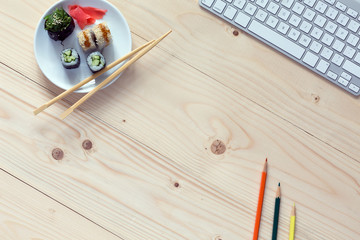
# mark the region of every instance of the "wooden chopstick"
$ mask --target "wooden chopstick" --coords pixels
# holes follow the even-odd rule
[[[141,50],[148,46],[156,40],[152,40],[134,50],[122,57],[108,65],[105,68],[98,72],[90,76],[59,95],[41,106],[33,111],[34,115],[38,114],[56,102],[60,100],[76,90],[87,83],[94,79],[98,77],[115,66],[119,64],[125,60],[131,57],[137,53]]]
[[[149,45],[143,49],[136,55],[130,60],[123,65],[102,82],[91,91],[89,92],[69,108],[63,113],[60,116],[61,119],[64,119],[71,113],[79,106],[104,86],[110,82],[119,74],[128,67],[140,58],[146,53],[154,47],[163,39],[173,31],[169,29],[169,31]]]

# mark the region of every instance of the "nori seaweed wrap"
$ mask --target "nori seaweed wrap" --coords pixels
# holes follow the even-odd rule
[[[45,18],[44,29],[48,31],[48,34],[50,38],[56,41],[62,41],[68,37],[73,31],[75,27],[75,23],[72,17],[61,8],[61,9],[56,8],[56,10],[49,15],[48,14]]]

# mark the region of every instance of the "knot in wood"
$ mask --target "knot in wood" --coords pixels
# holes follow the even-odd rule
[[[86,150],[90,150],[92,147],[92,142],[89,140],[84,140],[82,144],[82,147]]]
[[[216,140],[212,143],[211,148],[212,153],[216,154],[217,155],[223,154],[226,150],[226,147],[224,143],[220,140]]]
[[[316,95],[317,94],[312,94],[312,99],[314,103],[318,103],[320,100],[320,96]]]
[[[56,149],[53,149],[52,153],[52,157],[56,160],[61,160],[63,158],[64,154],[63,150],[59,148],[54,148]]]

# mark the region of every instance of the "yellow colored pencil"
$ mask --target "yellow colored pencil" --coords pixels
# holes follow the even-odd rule
[[[294,240],[295,226],[296,215],[295,210],[296,210],[295,207],[295,202],[294,205],[293,205],[290,217],[290,225],[289,236],[289,240]]]

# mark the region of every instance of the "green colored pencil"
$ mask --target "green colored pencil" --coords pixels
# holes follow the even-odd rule
[[[279,182],[276,194],[275,203],[274,216],[273,223],[272,240],[276,240],[277,238],[278,223],[279,219],[280,201],[280,184]]]

